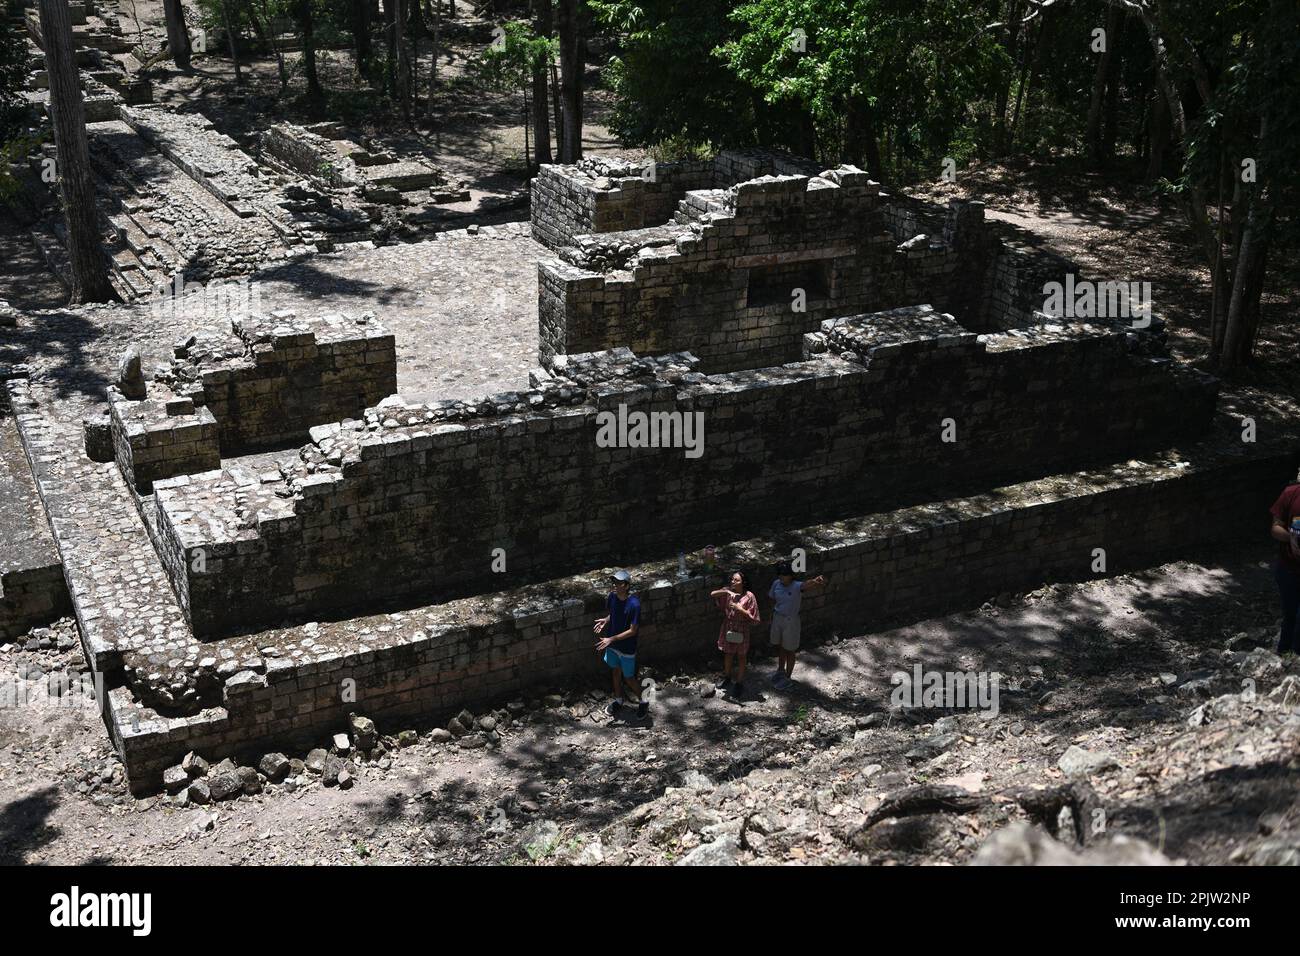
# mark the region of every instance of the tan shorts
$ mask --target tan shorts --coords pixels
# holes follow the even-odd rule
[[[774,646],[779,644],[785,652],[794,652],[799,649],[800,641],[800,620],[798,616],[790,616],[775,614],[772,618],[769,633],[769,643]]]

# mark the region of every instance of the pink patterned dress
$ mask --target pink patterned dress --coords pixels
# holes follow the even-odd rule
[[[717,648],[724,653],[739,654],[747,654],[750,646],[750,630],[755,622],[739,612],[738,607],[731,604],[732,591],[715,597],[715,603],[725,613],[717,641]],[[759,613],[757,600],[752,592],[747,591],[736,604],[758,617]],[[746,636],[742,644],[728,643],[726,639],[727,631],[738,631]]]

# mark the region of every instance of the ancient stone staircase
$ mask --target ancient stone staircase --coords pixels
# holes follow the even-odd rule
[[[684,225],[699,222],[707,213],[730,213],[734,209],[728,189],[703,189],[688,191],[678,205],[672,221]]]

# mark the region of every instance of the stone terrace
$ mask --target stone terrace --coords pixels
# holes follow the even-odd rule
[[[800,330],[791,364],[705,375],[686,354],[636,360],[623,348],[603,357],[548,355],[549,369],[539,369],[537,258],[549,252],[519,224],[404,246],[356,247],[275,267],[253,277],[262,310],[298,324],[368,313],[394,336],[398,393],[355,419],[316,424],[310,443],[293,452],[232,457],[236,447],[219,447],[221,467],[160,481],[157,494],[136,493],[117,462],[92,462],[83,452],[83,418],[101,405],[121,348],[138,344],[165,415],[185,417],[196,397],[179,388],[191,349],[231,333],[229,311],[107,307],[20,317],[18,329],[0,332],[0,362],[30,361],[30,379],[12,375],[5,385],[51,528],[90,664],[108,683],[105,717],[137,793],[157,786],[163,770],[191,748],[213,758],[281,747],[335,728],[351,709],[373,716],[437,714],[598,671],[590,628],[612,560],[631,565],[646,607],[645,658],[656,661],[697,648],[716,625],[705,595],[720,575],[675,576],[674,550],[716,543],[723,561],[762,569],[797,546],[837,584],[807,603],[809,633],[939,613],[1052,578],[1089,576],[1092,548],[1106,547],[1113,573],[1243,528],[1258,517],[1252,504],[1296,472],[1295,410],[1265,408],[1256,395],[1228,394],[1215,418],[1216,383],[1165,358],[1158,335],[1112,327],[1059,326],[1025,308],[1022,327],[979,336],[981,318],[904,302],[888,313],[833,315]],[[879,227],[889,259],[918,265],[893,287],[916,296],[936,274],[955,284],[965,268],[957,251],[983,214],[976,203],[939,212],[942,237],[908,236],[932,212],[883,203]],[[652,411],[706,411],[705,454],[697,463],[676,449],[596,448],[594,413],[639,402]],[[1009,256],[997,295],[979,301],[1000,314],[1021,310],[1040,263]],[[608,529],[636,513],[646,534],[616,554]],[[693,192],[692,215],[726,213],[731,198],[710,188]],[[319,567],[299,567],[293,536],[310,524]],[[504,537],[509,571],[488,577],[489,549]],[[604,235],[658,227],[642,221],[602,222]],[[1260,442],[1240,441],[1239,415],[1258,419]],[[448,576],[460,561],[482,565],[463,581]],[[939,439],[944,417],[956,420],[957,443]],[[363,597],[379,602],[386,613],[353,613]],[[784,508],[777,479],[798,486]],[[405,563],[385,564],[384,545],[395,547]],[[219,585],[194,600],[203,574]],[[356,701],[341,696],[343,681],[356,681]],[[624,242],[589,245],[622,256]]]
[[[31,628],[70,611],[71,606],[63,578],[63,570],[18,432],[7,394],[0,393],[0,539],[4,544],[0,552],[0,640],[21,636]]]

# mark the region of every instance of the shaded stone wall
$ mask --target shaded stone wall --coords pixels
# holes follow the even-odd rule
[[[150,493],[155,481],[179,475],[217,469],[220,465],[221,457],[218,424],[207,408],[197,408],[189,398],[179,398],[161,389],[154,389],[152,395],[140,401],[127,400],[118,393],[110,393],[110,428],[115,459],[123,476],[142,494]]]
[[[1236,435],[1227,436],[1228,452],[1194,447],[1188,463],[1135,463],[1000,488],[984,494],[783,533],[779,539],[750,538],[720,548],[721,567],[745,566],[755,570],[754,587],[765,594],[773,562],[795,542],[807,549],[810,572],[830,574],[831,586],[804,599],[805,635],[857,632],[973,607],[1003,592],[1030,589],[1046,581],[1091,578],[1092,548],[1105,547],[1110,574],[1184,556],[1195,546],[1241,539],[1262,522],[1261,510],[1300,463],[1297,453],[1251,449],[1255,457],[1243,457]],[[608,584],[605,574],[591,574],[454,602],[397,619],[388,616],[359,623],[367,635],[361,645],[317,655],[319,640],[302,648],[310,664],[286,656],[262,660],[226,681],[222,703],[187,719],[163,719],[132,702],[125,687],[109,691],[109,724],[136,793],[159,786],[162,771],[193,749],[212,759],[306,743],[342,727],[349,711],[364,712],[388,731],[396,719],[444,716],[466,706],[498,704],[524,689],[544,689],[576,680],[607,680],[592,646],[591,620],[598,616]],[[706,594],[722,584],[722,574],[678,580],[672,561],[633,567],[634,587],[644,606],[639,658],[654,664],[711,649],[719,618]],[[356,681],[355,701],[341,701],[342,681]]]
[[[636,164],[613,158],[592,156],[572,165],[543,165],[530,185],[530,216],[534,238],[555,251],[574,244],[580,236],[632,230],[662,225],[670,220],[689,191],[722,189],[764,175],[816,175],[820,170],[814,163],[776,151],[752,149],[722,151],[713,160]]]
[[[877,187],[863,172],[846,168],[815,178],[792,176],[762,178],[741,183],[730,193],[701,203],[698,221],[677,224],[670,242],[660,229],[648,237],[620,233],[613,248],[602,249],[594,262],[590,245],[565,259],[539,261],[539,349],[543,365],[555,354],[572,354],[625,345],[642,354],[691,350],[707,372],[772,366],[797,359],[800,338],[828,317],[858,313],[887,301],[884,280],[896,244],[883,226]],[[795,311],[794,288],[804,289],[803,311]]]
[[[24,636],[30,628],[47,624],[70,612],[71,605],[57,548],[35,484],[30,463],[22,444],[7,387],[0,387],[0,642]],[[0,366],[0,386],[12,380],[26,386],[25,369],[21,373],[7,366]]]
[[[0,640],[22,637],[33,627],[43,626],[71,613],[72,606],[63,575],[62,564],[57,562],[49,566],[12,572],[0,576]]]
[[[578,235],[635,229],[666,223],[672,216],[678,203],[689,190],[711,188],[714,184],[714,166],[708,162],[655,163],[651,179],[642,167],[614,160],[592,159],[574,166],[543,165],[530,184],[530,215],[533,237],[553,250],[571,245]]]
[[[177,344],[172,366],[149,384],[145,399],[127,399],[116,389],[110,389],[110,427],[115,458],[122,473],[140,493],[151,493],[154,481],[219,468],[222,457],[302,441],[313,425],[363,414],[367,407],[396,392],[395,337],[367,317],[328,316],[310,321],[299,320],[290,313],[248,314],[233,319],[231,334],[200,333]]]
[[[951,495],[954,485],[1043,475],[1060,466],[1165,446],[1201,431],[1211,417],[1218,384],[1198,372],[1128,352],[1124,333],[1090,326],[1052,326],[978,339],[947,316],[919,308],[834,321],[810,343],[811,361],[759,371],[703,377],[684,362],[571,363],[563,376],[504,402],[505,414],[472,407],[387,405],[368,413],[366,423],[316,428],[297,471],[279,480],[227,470],[157,483],[159,545],[186,616],[197,633],[211,634],[294,616],[416,597],[427,600],[501,586],[491,564],[494,548],[504,549],[510,571],[536,578],[582,567],[638,560],[746,532],[757,520],[776,526]],[[703,446],[698,458],[679,448],[601,447],[599,412],[619,410],[703,417]],[[942,440],[946,419],[954,421],[955,441]]]
[[[627,345],[640,354],[690,350],[710,372],[763,367],[796,360],[801,335],[816,330],[823,318],[927,302],[952,314],[972,331],[998,331],[1030,325],[1043,305],[1043,283],[1079,271],[1072,262],[1033,246],[1002,222],[986,227],[983,203],[953,200],[946,207],[881,192],[865,173],[851,167],[822,171],[802,160],[756,150],[722,153],[712,164],[712,186],[680,191],[686,176],[663,175],[656,183],[598,175],[584,166],[549,167],[534,181],[533,232],[558,255],[539,262],[540,359]],[[805,309],[797,311],[793,290],[804,289]],[[664,207],[664,195],[676,202],[675,215]]]
[[[222,450],[226,455],[303,440],[312,426],[362,414],[365,409],[397,391],[395,337],[371,318],[334,315],[308,320],[289,313],[244,315],[233,320],[231,336],[196,336],[194,341],[181,344],[165,382],[209,411],[216,419]]]

